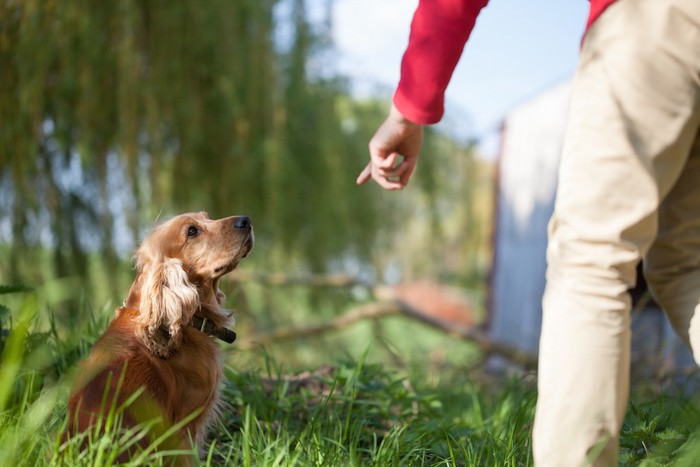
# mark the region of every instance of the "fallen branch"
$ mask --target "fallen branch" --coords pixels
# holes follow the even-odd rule
[[[353,276],[345,274],[321,275],[297,276],[293,276],[281,273],[262,274],[258,274],[236,269],[230,277],[230,280],[237,282],[250,282],[275,286],[299,286],[322,287],[350,287],[359,286],[370,289],[374,286]]]
[[[449,335],[472,342],[486,355],[498,355],[507,359],[528,369],[536,368],[537,364],[537,356],[512,346],[494,341],[489,338],[482,328],[477,327],[457,329],[448,323],[421,312],[421,311],[399,301],[398,304],[403,315],[410,317],[442,331]]]
[[[379,318],[392,315],[400,315],[415,319],[425,324],[442,331],[449,335],[472,342],[486,355],[498,355],[507,359],[528,369],[537,367],[537,357],[531,353],[520,350],[512,346],[492,341],[481,328],[458,329],[448,323],[425,314],[401,301],[371,303],[354,308],[345,314],[328,322],[310,326],[293,328],[285,328],[262,334],[245,339],[241,339],[237,345],[238,348],[249,349],[261,345],[321,335],[327,332],[336,331],[362,320]]]
[[[355,308],[343,315],[328,322],[310,326],[295,328],[285,328],[262,334],[245,339],[240,340],[236,347],[247,349],[259,345],[266,345],[270,343],[296,339],[306,337],[313,337],[328,332],[342,329],[358,321],[365,319],[375,319],[383,316],[400,314],[400,306],[388,303],[369,303]]]

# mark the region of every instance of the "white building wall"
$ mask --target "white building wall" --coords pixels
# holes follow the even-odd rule
[[[498,163],[497,211],[490,309],[492,339],[513,345],[533,353],[537,352],[541,323],[541,300],[545,284],[547,224],[552,212],[556,186],[557,174],[571,85],[567,82],[543,93],[512,111],[504,122],[502,145]]]

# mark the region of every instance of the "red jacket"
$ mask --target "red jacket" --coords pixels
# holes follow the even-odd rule
[[[444,93],[481,9],[487,4],[489,0],[420,0],[412,22],[409,43],[402,60],[400,81],[393,100],[394,104],[406,118],[416,123],[429,124],[437,123],[441,119],[444,112]],[[587,29],[614,0],[590,0],[590,11],[586,26]]]

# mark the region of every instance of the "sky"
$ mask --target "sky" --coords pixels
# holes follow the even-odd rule
[[[441,128],[460,137],[480,139],[482,156],[492,157],[497,150],[497,130],[504,116],[520,104],[553,86],[571,78],[575,69],[589,4],[584,0],[491,0],[479,17],[446,94],[446,112]],[[340,72],[352,79],[354,92],[360,96],[369,94],[390,96],[398,82],[401,57],[408,41],[410,23],[418,0],[335,0],[332,5],[332,27]]]

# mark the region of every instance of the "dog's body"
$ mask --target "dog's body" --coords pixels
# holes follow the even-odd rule
[[[178,216],[155,228],[135,254],[138,272],[127,299],[105,332],[95,344],[83,366],[68,406],[69,416],[68,436],[92,427],[114,407],[123,406],[130,398],[135,399],[124,411],[122,425],[129,428],[159,417],[163,423],[156,426],[155,434],[141,443],[144,448],[164,430],[197,412],[165,446],[171,448],[191,446],[191,442],[201,443],[207,428],[217,411],[218,394],[222,373],[218,349],[213,337],[192,325],[195,315],[198,323],[206,323],[209,331],[222,329],[230,319],[221,307],[224,296],[218,289],[218,280],[234,268],[251,251],[254,241],[252,226],[247,217],[241,216],[211,221],[205,213],[191,213]]]

